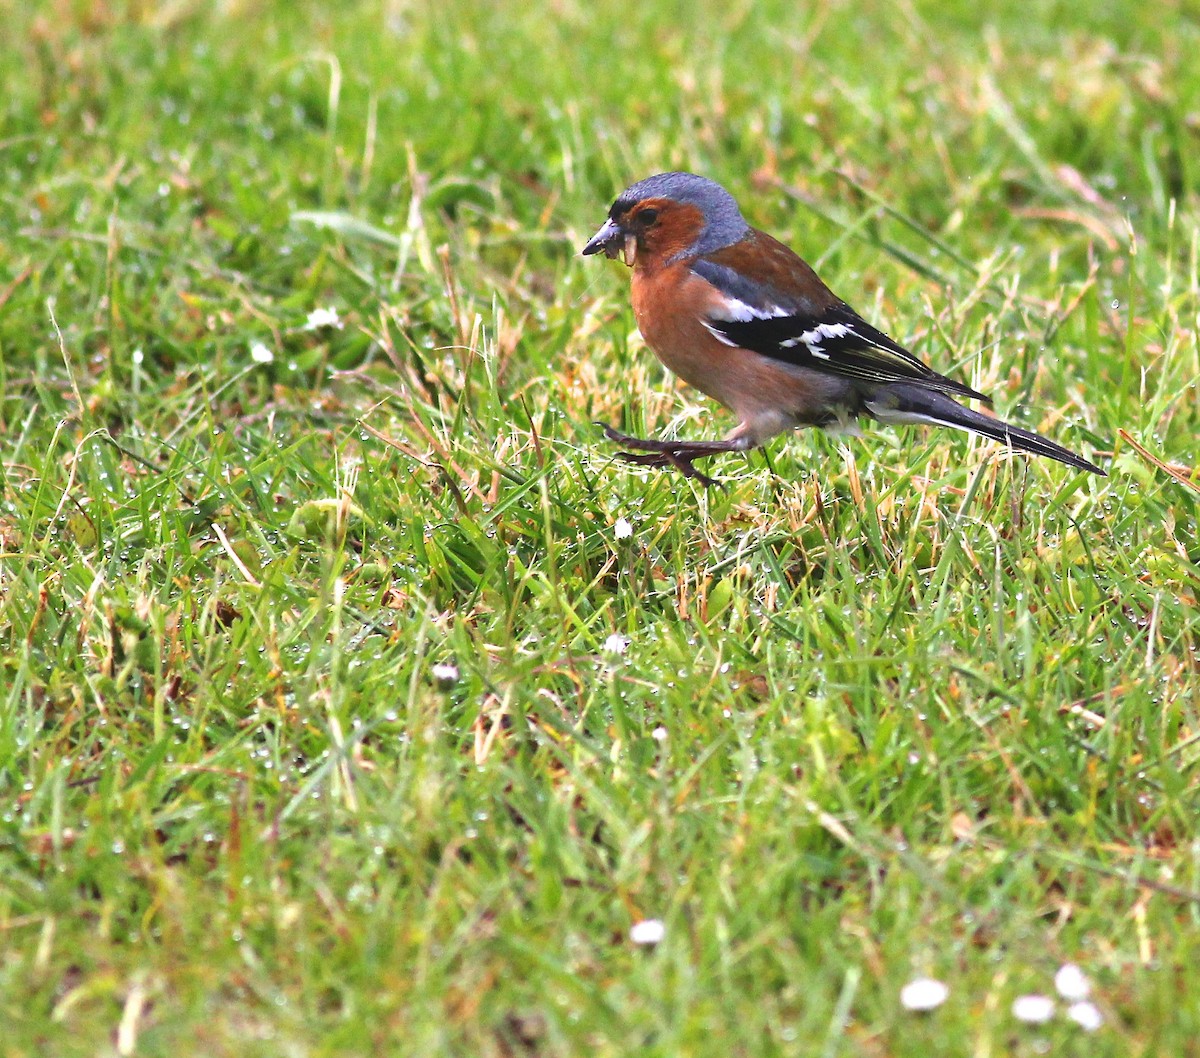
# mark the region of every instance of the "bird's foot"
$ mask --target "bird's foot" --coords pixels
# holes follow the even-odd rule
[[[736,450],[726,442],[697,442],[657,441],[638,438],[625,434],[606,424],[597,422],[596,425],[602,428],[607,439],[638,451],[616,453],[617,457],[626,462],[641,466],[661,468],[672,467],[680,471],[685,477],[695,479],[707,488],[721,483],[710,477],[695,467],[694,460]]]

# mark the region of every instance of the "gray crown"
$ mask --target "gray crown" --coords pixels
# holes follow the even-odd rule
[[[699,207],[705,216],[705,225],[696,241],[681,256],[690,256],[709,253],[739,241],[748,233],[749,226],[742,216],[735,200],[722,186],[708,179],[687,172],[666,172],[649,177],[630,186],[615,200],[609,215],[615,220],[639,201],[649,198],[665,198]]]

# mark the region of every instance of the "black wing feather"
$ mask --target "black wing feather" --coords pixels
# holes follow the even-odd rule
[[[723,341],[787,363],[875,384],[902,382],[915,383],[940,392],[991,402],[986,396],[961,383],[937,373],[881,331],[866,322],[845,303],[838,301],[821,306],[807,299],[784,296],[771,288],[751,283],[726,266],[701,259],[694,262],[691,268],[729,297],[757,314],[751,319],[707,318],[706,325]]]

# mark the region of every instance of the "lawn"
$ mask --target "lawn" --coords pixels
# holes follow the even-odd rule
[[[1200,223],[1200,27],[1182,3],[1005,3],[973,15],[956,0],[584,3],[11,0],[0,4],[0,454],[0,1056],[807,1056],[1190,1055],[1200,1039],[1200,475]],[[730,187],[750,220],[801,250],[840,295],[938,369],[995,396],[997,411],[1103,463],[1103,479],[951,431],[873,427],[856,440],[805,433],[707,465],[724,489],[618,463],[596,420],[649,436],[715,438],[734,425],[726,413],[666,375],[636,334],[622,266],[577,254],[624,185],[671,167],[697,171]],[[1088,978],[1099,1027],[1017,1017],[1069,962]],[[949,988],[937,1010],[906,1010],[901,987],[930,976]]]

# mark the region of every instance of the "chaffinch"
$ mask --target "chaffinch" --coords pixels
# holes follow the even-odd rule
[[[582,249],[584,255],[622,256],[632,271],[632,306],[640,333],[667,368],[735,413],[740,423],[721,441],[652,441],[631,437],[603,424],[607,438],[636,451],[618,453],[626,461],[654,467],[672,466],[707,485],[714,482],[694,466],[695,459],[754,448],[785,430],[810,426],[855,431],[854,423],[862,415],[891,425],[917,423],[957,427],[1102,476],[1105,472],[1082,457],[1030,431],[964,407],[954,397],[991,402],[986,396],[931,369],[836,297],[807,263],[781,242],[747,225],[734,198],[717,183],[690,173],[668,171],[635,183],[616,199],[603,226]]]

